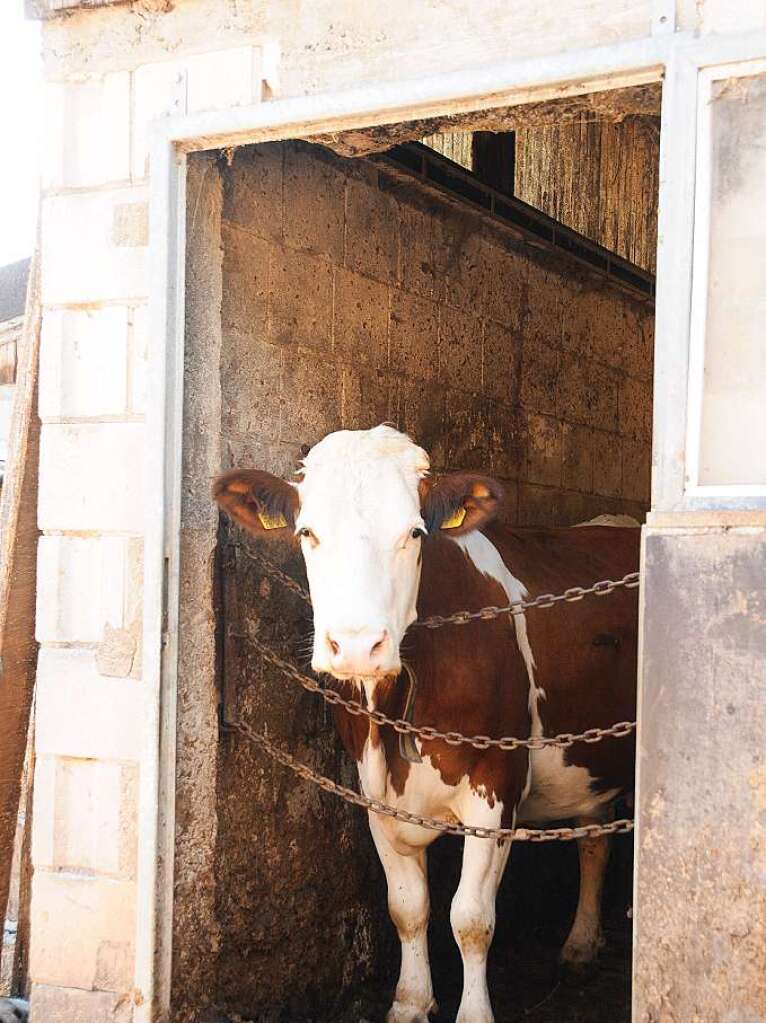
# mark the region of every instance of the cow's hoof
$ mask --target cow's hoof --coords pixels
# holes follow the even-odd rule
[[[590,945],[586,947],[570,948],[562,949],[558,959],[558,967],[562,980],[575,984],[583,984],[590,980],[597,970],[599,945]]]
[[[432,999],[429,1008],[424,1010],[422,1006],[418,1006],[411,1004],[398,1001],[394,1001],[385,1018],[385,1023],[429,1023],[429,1015],[438,1011],[437,1003]]]
[[[603,936],[599,932],[584,941],[576,941],[568,940],[561,950],[559,958],[560,964],[566,968],[570,967],[576,971],[581,968],[587,968],[593,965],[605,943]]]

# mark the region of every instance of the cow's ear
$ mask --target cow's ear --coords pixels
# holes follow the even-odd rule
[[[442,476],[424,478],[420,483],[421,511],[429,533],[434,533],[441,529],[449,536],[460,536],[482,527],[494,517],[503,498],[503,489],[497,481],[489,477],[473,474],[458,473]]]
[[[213,483],[212,496],[224,512],[233,520],[255,536],[277,539],[292,538],[299,505],[299,498],[296,487],[280,478],[261,470],[236,469],[219,476]]]

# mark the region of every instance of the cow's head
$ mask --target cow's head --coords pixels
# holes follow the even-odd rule
[[[494,515],[502,495],[501,486],[489,478],[468,473],[430,477],[428,455],[405,435],[386,425],[367,431],[342,431],[330,434],[307,453],[295,484],[258,470],[234,470],[216,480],[212,493],[222,509],[254,536],[300,542],[306,565],[314,613],[313,669],[318,672],[328,672],[338,678],[380,677],[401,671],[399,647],[405,631],[415,619],[424,538],[443,529],[442,535],[458,537],[478,528]]]

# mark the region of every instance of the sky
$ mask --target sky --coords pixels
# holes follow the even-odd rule
[[[35,234],[38,203],[40,167],[40,143],[42,136],[42,80],[39,23],[25,20],[23,16],[24,0],[0,0],[0,256],[0,266],[31,255]]]

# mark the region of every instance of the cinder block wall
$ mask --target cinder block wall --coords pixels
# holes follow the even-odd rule
[[[388,419],[427,447],[437,468],[470,468],[494,473],[507,487],[505,518],[525,525],[569,524],[602,512],[626,512],[642,519],[649,502],[653,306],[552,250],[522,242],[511,231],[374,163],[345,161],[319,148],[295,143],[241,149],[224,175],[223,237],[224,429],[226,464],[256,459],[291,469],[300,443],[313,443],[331,429],[368,427]]]
[[[304,608],[231,544],[239,532],[228,527],[221,538],[226,566],[218,598],[213,585],[217,519],[208,497],[209,477],[222,468],[252,464],[289,476],[303,446],[334,430],[394,421],[430,450],[436,468],[471,468],[493,473],[506,483],[506,519],[529,524],[568,523],[605,511],[642,515],[648,501],[652,307],[552,251],[526,244],[508,230],[373,162],[344,160],[308,144],[286,143],[240,149],[230,161],[207,155],[193,159],[188,183],[187,354],[181,627],[173,1001],[182,1020],[208,999],[251,1017],[281,1007],[319,1019],[355,1019],[383,1008],[353,998],[365,980],[383,993],[395,960],[388,956],[385,888],[363,814],[302,787],[235,735],[217,735],[216,690],[223,681],[236,716],[262,727],[316,768],[354,784],[353,769],[340,753],[322,704],[295,689],[229,633],[253,630],[296,663],[306,663],[302,642],[311,627]],[[299,575],[299,560],[274,546],[268,553]],[[217,614],[223,643],[216,656],[212,621]],[[344,953],[327,957],[328,944]]]

